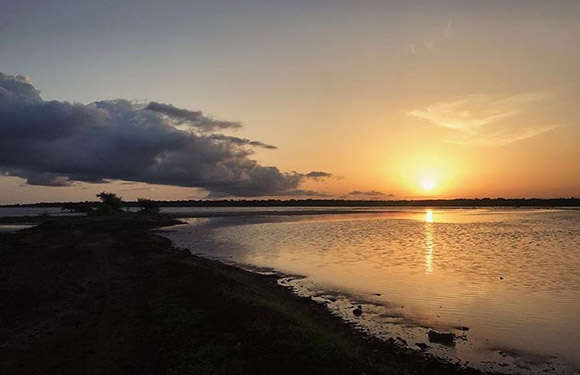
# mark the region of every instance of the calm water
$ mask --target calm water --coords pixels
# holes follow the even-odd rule
[[[580,210],[510,210],[488,209],[464,210],[412,210],[371,214],[327,215],[319,216],[188,219],[188,224],[172,227],[168,235],[179,247],[186,247],[195,253],[261,270],[271,270],[292,276],[281,278],[281,283],[328,306],[332,312],[357,323],[361,328],[381,337],[394,338],[417,350],[416,343],[428,343],[430,353],[479,368],[511,373],[537,373],[545,370],[554,373],[576,373],[580,366]],[[459,337],[453,347],[429,342],[427,334],[430,329],[454,333]],[[362,306],[363,315],[358,317],[352,313],[353,306]]]
[[[10,217],[33,216],[47,215],[54,216],[78,216],[79,214],[75,213],[71,213],[64,211],[61,208],[51,207],[0,207],[0,217]]]
[[[26,229],[33,227],[33,225],[16,225],[0,224],[0,233],[5,232],[14,232]]]

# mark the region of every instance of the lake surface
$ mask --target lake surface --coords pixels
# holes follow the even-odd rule
[[[269,216],[187,219],[187,224],[170,227],[165,233],[179,246],[190,249],[193,253],[263,272],[276,272],[282,275],[280,283],[327,306],[334,313],[356,323],[360,328],[385,339],[392,338],[401,344],[419,350],[416,343],[426,343],[428,353],[477,368],[508,373],[535,374],[543,371],[560,374],[575,373],[580,369],[580,216],[579,210],[485,209],[391,209],[382,212],[304,216]],[[429,340],[429,330],[456,334],[455,344],[447,346]],[[359,305],[362,315],[352,313]]]
[[[35,225],[16,224],[12,225],[13,224],[0,224],[0,233],[14,232],[30,228],[31,228]]]
[[[0,207],[0,217],[11,217],[34,216],[48,215],[53,216],[77,216],[81,214],[64,211],[60,208],[56,207]]]

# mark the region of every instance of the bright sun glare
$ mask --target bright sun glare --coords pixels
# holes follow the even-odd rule
[[[447,193],[451,185],[454,175],[455,165],[443,156],[439,155],[417,155],[415,156],[410,156],[400,164],[401,178],[404,182],[410,193],[417,197],[432,197],[439,196]]]
[[[420,183],[421,186],[424,190],[429,191],[430,191],[436,188],[437,187],[437,183],[434,178],[430,177],[423,177]]]

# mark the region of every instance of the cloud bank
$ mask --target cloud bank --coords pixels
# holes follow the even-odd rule
[[[68,186],[74,182],[105,183],[111,179],[188,187],[203,188],[209,191],[210,195],[250,197],[255,196],[282,196],[319,195],[319,193],[298,188],[306,179],[316,179],[331,176],[324,172],[312,172],[307,174],[282,172],[277,167],[261,165],[251,158],[255,148],[275,149],[277,147],[257,141],[221,134],[214,132],[241,128],[240,122],[215,120],[199,111],[191,111],[156,102],[143,105],[120,99],[95,102],[87,105],[75,103],[43,100],[28,77],[0,74],[0,174],[22,177],[31,185]]]

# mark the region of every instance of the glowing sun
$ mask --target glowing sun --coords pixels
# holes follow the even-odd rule
[[[421,179],[420,184],[421,188],[426,191],[430,191],[434,190],[437,186],[437,182],[433,177],[429,176],[426,176]]]
[[[399,170],[400,176],[409,194],[418,197],[431,197],[440,196],[447,193],[452,184],[456,167],[451,161],[440,155],[417,155],[408,157],[400,163]]]

